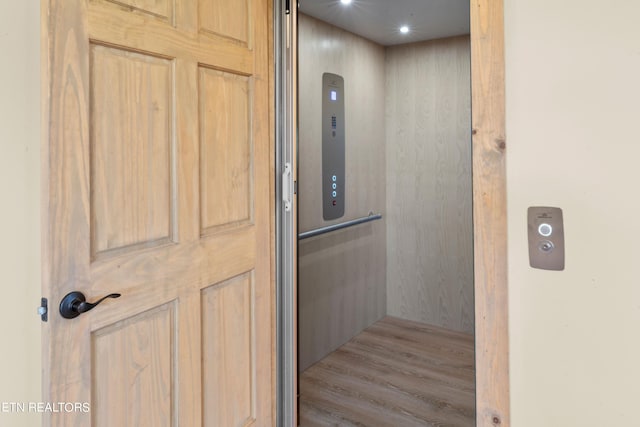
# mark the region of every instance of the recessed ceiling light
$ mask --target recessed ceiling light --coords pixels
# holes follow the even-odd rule
[[[341,0],[341,3],[345,5],[347,5],[351,3],[351,0]]]
[[[402,34],[406,34],[409,33],[410,30],[408,26],[402,26],[401,28],[400,26],[400,31]]]

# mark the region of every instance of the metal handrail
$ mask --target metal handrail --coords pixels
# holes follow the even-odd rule
[[[368,216],[359,218],[341,223],[331,225],[308,231],[299,234],[298,237],[299,240],[305,239],[338,230],[361,224],[372,221],[377,220],[382,218],[382,214],[375,214],[371,211]]]

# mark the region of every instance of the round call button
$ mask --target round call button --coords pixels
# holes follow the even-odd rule
[[[551,225],[546,223],[541,223],[538,228],[538,232],[541,236],[548,237],[552,234],[553,230],[553,229]]]

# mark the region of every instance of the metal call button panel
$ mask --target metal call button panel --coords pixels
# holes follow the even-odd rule
[[[561,208],[549,207],[530,207],[528,210],[528,230],[529,256],[530,266],[534,268],[559,271],[564,270],[565,262],[565,250],[564,237],[563,216]]]
[[[322,166],[323,216],[324,220],[331,220],[343,217],[345,210],[345,124],[344,81],[342,77],[329,73],[324,73],[322,88]]]

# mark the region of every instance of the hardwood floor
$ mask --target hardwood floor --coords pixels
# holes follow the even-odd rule
[[[436,327],[390,317],[386,317],[365,330],[334,352],[305,371],[300,378],[300,427],[333,426],[399,427],[422,426],[455,426],[466,427],[475,425],[474,343],[473,336]]]

